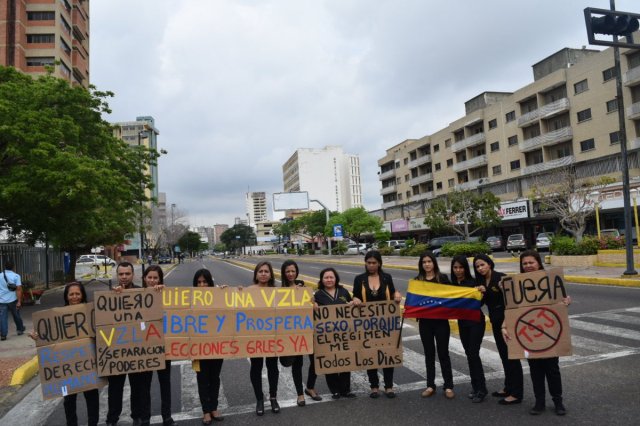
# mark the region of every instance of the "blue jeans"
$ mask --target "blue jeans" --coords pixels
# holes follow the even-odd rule
[[[6,338],[8,331],[8,314],[10,311],[12,315],[17,328],[18,333],[23,333],[25,330],[25,328],[18,309],[17,308],[17,301],[9,303],[0,303],[0,337]]]

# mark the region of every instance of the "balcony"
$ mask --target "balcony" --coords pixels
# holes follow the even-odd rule
[[[414,178],[410,179],[409,184],[410,182],[410,186],[414,186],[428,181],[433,180],[433,174],[431,173],[428,173],[421,175]]]
[[[395,177],[396,173],[395,169],[392,169],[385,172],[379,174],[379,180],[385,180],[390,178]]]
[[[72,12],[72,21],[74,36],[81,40],[85,40],[87,34],[88,34],[86,18],[82,14],[75,6]]]
[[[426,155],[419,157],[416,159],[409,162],[407,166],[410,169],[414,168],[432,161],[431,156],[429,155]]]
[[[481,178],[462,183],[455,186],[455,190],[459,191],[475,189],[479,186],[488,184],[490,182],[489,178],[485,177]]]
[[[454,164],[453,167],[453,172],[457,172],[487,165],[488,163],[488,159],[487,155],[480,155],[469,160]]]
[[[622,77],[622,81],[624,86],[634,86],[639,83],[640,83],[640,67],[636,67],[627,71]]]
[[[548,146],[563,142],[570,140],[573,136],[571,127],[566,127],[540,135],[530,139],[528,139],[519,144],[519,150],[522,152],[529,152],[540,148],[544,146]]]
[[[563,98],[559,100],[548,104],[543,106],[540,110],[540,118],[547,119],[560,114],[566,112],[570,110],[570,102],[568,98]]]
[[[451,150],[455,153],[463,150],[470,147],[486,142],[486,137],[484,133],[478,133],[471,136],[460,141],[456,142],[451,146]]]
[[[410,201],[418,201],[430,199],[434,198],[434,192],[430,191],[427,192],[411,196]]]
[[[640,149],[640,137],[636,137],[627,141],[627,149],[630,150],[636,150]]]
[[[640,102],[637,102],[627,107],[626,114],[626,118],[629,119],[639,119],[640,117]]]
[[[537,173],[561,167],[567,166],[571,164],[575,163],[575,156],[567,156],[555,160],[547,161],[526,167],[520,170],[522,176],[530,174]]]
[[[537,109],[526,113],[518,118],[518,126],[521,127],[525,126],[539,119],[540,115],[540,111],[541,110]]]
[[[393,200],[395,201],[392,201],[384,203],[381,204],[381,208],[384,209],[394,207],[400,205],[400,202],[396,201],[398,200]]]
[[[396,192],[396,185],[394,184],[387,186],[380,189],[380,195],[383,195]]]

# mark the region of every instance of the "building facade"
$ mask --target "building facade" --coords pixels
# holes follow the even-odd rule
[[[245,200],[247,217],[249,226],[255,227],[257,223],[268,221],[266,193],[264,192],[247,192]]]
[[[302,148],[295,151],[282,167],[284,192],[305,191],[309,192],[309,198],[318,200],[332,211],[342,212],[350,208],[362,206],[362,195],[359,156],[344,153],[340,146],[328,146],[321,149]]]
[[[620,141],[613,48],[601,51],[565,48],[533,65],[534,81],[512,93],[498,92],[485,92],[466,102],[464,116],[436,132],[418,139],[406,140],[388,149],[385,156],[378,161],[382,201],[381,210],[374,212],[384,219],[387,227],[394,233],[409,235],[428,234],[422,219],[432,200],[454,190],[490,191],[503,200],[503,211],[519,210],[515,217],[505,217],[501,228],[495,231],[502,234],[525,233],[532,241],[536,232],[554,231],[558,220],[540,213],[536,200],[530,200],[532,188],[543,176],[568,166],[573,167],[579,178],[606,176],[621,180]],[[625,119],[629,169],[632,187],[640,187],[640,51],[621,49],[624,114]],[[622,218],[612,213],[610,219],[616,222]]]
[[[13,67],[30,75],[41,75],[46,73],[46,67],[52,67],[54,76],[62,78],[73,84],[89,87],[89,51],[90,28],[89,13],[89,0],[2,0],[0,4],[0,64]]]

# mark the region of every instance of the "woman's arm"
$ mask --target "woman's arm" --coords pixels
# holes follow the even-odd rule
[[[389,289],[389,293],[392,300],[393,300],[397,303],[400,303],[402,299],[402,296],[400,292],[396,290],[391,275],[387,274],[386,273],[387,280],[388,278],[387,284]]]

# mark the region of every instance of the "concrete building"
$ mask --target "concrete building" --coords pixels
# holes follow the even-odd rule
[[[264,192],[247,192],[245,200],[247,218],[248,222],[247,224],[255,228],[257,223],[267,221],[268,219],[266,193]]]
[[[45,67],[52,67],[54,76],[68,80],[71,84],[89,87],[89,33],[89,0],[1,0],[0,5],[0,64],[13,67],[30,75],[41,75],[46,73]]]
[[[331,210],[341,212],[350,208],[362,206],[362,195],[359,156],[344,153],[340,146],[328,146],[321,149],[303,148],[297,149],[293,155],[289,158],[283,166],[283,184],[285,192],[300,191],[308,191],[310,199],[317,199]]]
[[[505,236],[511,233],[525,233],[531,242],[536,232],[557,230],[557,219],[544,214],[535,200],[530,200],[532,187],[541,176],[571,165],[581,179],[608,175],[620,181],[621,175],[618,113],[613,52],[611,48],[601,51],[565,48],[533,65],[533,82],[511,93],[499,92],[485,92],[465,102],[465,115],[432,134],[404,141],[388,149],[385,156],[378,161],[382,203],[378,213],[393,233],[402,236],[428,234],[422,219],[432,200],[456,189],[490,191],[503,200],[503,210],[521,212],[513,217],[505,217],[501,228],[495,231]],[[621,49],[626,131],[631,187],[640,187],[640,51]],[[612,208],[607,217],[606,227],[622,228],[621,196],[619,188],[601,196],[620,197],[617,209]]]
[[[213,226],[214,230],[214,244],[217,244],[222,242],[220,238],[220,236],[230,227],[226,224],[216,224]]]

